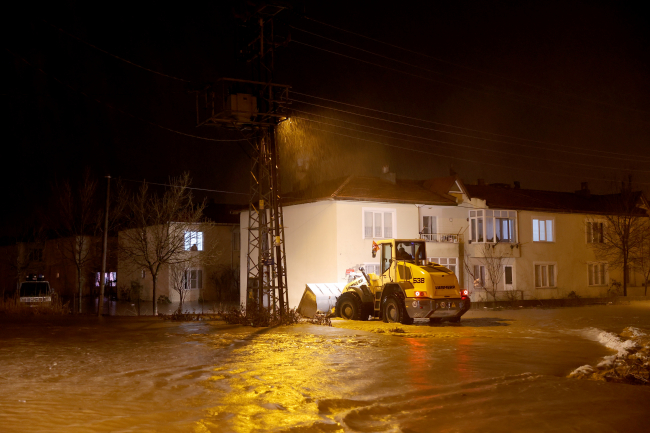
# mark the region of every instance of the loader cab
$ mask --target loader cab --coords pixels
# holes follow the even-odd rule
[[[379,242],[380,258],[380,270],[382,279],[386,280],[384,283],[395,278],[395,264],[398,262],[412,263],[418,266],[422,265],[426,263],[426,249],[425,242],[420,240],[401,240],[388,240]]]

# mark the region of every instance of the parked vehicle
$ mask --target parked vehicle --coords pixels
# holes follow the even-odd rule
[[[372,274],[368,275],[363,271],[364,278],[357,279],[345,287],[337,300],[335,314],[347,320],[366,320],[370,317],[380,318],[385,322],[398,322],[404,324],[411,324],[415,318],[427,318],[432,322],[444,320],[457,323],[463,314],[470,309],[471,303],[467,293],[461,291],[455,273],[437,263],[426,263],[426,243],[421,240],[406,240],[385,239],[373,244],[373,257],[380,251],[380,275]]]
[[[48,281],[44,281],[43,276],[30,275],[27,280],[21,283],[19,291],[20,301],[23,304],[35,307],[38,306],[48,306],[52,304],[52,300],[54,293]]]

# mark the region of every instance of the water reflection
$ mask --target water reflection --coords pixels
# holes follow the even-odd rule
[[[221,366],[215,368],[213,374],[203,385],[216,394],[218,404],[208,410],[205,418],[198,423],[197,431],[222,431],[225,422],[232,431],[247,432],[266,429],[270,427],[279,428],[320,424],[331,425],[334,421],[322,414],[322,410],[330,412],[336,408],[319,408],[318,401],[349,392],[348,384],[337,377],[341,367],[345,363],[338,351],[366,345],[362,339],[340,338],[330,338],[308,334],[298,337],[280,332],[278,333],[261,334],[240,342]]]

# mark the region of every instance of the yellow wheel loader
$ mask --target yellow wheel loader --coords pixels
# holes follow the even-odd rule
[[[471,303],[467,291],[461,291],[455,274],[448,269],[435,263],[427,263],[426,259],[425,240],[385,239],[373,243],[373,258],[379,251],[381,276],[373,273],[368,275],[362,270],[363,278],[357,278],[346,285],[335,303],[335,315],[348,320],[368,320],[369,317],[380,318],[385,322],[393,322],[405,324],[411,324],[415,318],[428,319],[432,322],[446,321],[459,322],[461,316],[470,309]]]

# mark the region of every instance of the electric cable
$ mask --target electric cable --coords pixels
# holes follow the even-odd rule
[[[193,135],[172,129],[140,117],[114,106],[95,97],[89,95],[83,91],[75,88],[59,79],[41,68],[31,63],[22,57],[5,48],[5,50],[28,65],[32,67],[45,75],[50,77],[60,84],[68,88],[101,105],[103,105],[115,110],[125,115],[140,121],[170,132],[184,136],[207,141],[218,142],[236,142],[249,141],[249,138],[235,139],[217,139]]]
[[[76,36],[54,25],[43,19],[42,21],[62,33],[78,41],[103,53],[133,66],[164,77],[176,80],[187,83],[191,83],[192,81],[170,75],[145,67],[133,62],[111,53]]]
[[[511,169],[509,170],[532,172],[548,175],[603,181],[603,177],[595,177],[583,176],[561,173],[538,170],[508,165],[499,164],[451,156],[447,154],[443,154],[405,147],[386,143],[374,140],[366,139],[349,135],[312,127],[313,131],[314,130],[358,140],[378,144],[388,147],[391,147],[414,152],[436,156],[443,158],[479,164],[480,165],[486,165]],[[650,182],[635,182],[638,184],[650,185]]]
[[[478,148],[474,146],[458,144],[452,142],[433,139],[428,139],[423,137],[411,136],[426,140],[435,141],[444,144],[448,144],[453,146],[470,148],[471,149],[477,149],[483,151],[503,154],[511,156],[535,159],[553,162],[557,163],[575,165],[585,167],[591,169],[616,169],[616,167],[605,166],[564,161],[541,157],[533,155],[522,155],[520,154],[514,155],[510,152],[506,151],[488,149]],[[340,128],[356,132],[377,135],[386,138],[395,139],[418,144],[427,144],[420,142],[397,137],[393,137],[381,134],[354,129],[328,123],[321,122],[316,120],[300,117],[296,117],[303,120],[333,127]],[[628,169],[626,170],[644,173],[650,173],[650,170],[632,169]]]
[[[593,103],[628,110],[635,111],[646,114],[650,114],[647,110],[642,110],[601,101],[583,97],[563,91],[551,90],[542,86],[517,80],[482,70],[443,59],[397,45],[393,44],[342,28],[305,16],[304,18],[322,25],[333,28],[339,31],[347,33],[398,49],[413,54],[432,59],[436,61],[483,74],[492,76],[501,79],[513,82],[514,83],[531,87],[541,90],[555,92],[563,95]],[[313,35],[327,39],[326,37],[316,34]],[[303,31],[308,32],[301,29],[296,29]]]
[[[303,93],[297,91],[292,88],[292,94],[295,94],[351,107],[408,119],[420,122],[427,123],[454,128],[490,135],[529,142],[552,146],[555,146],[580,150],[587,150],[582,147],[547,142],[503,134],[496,133],[434,121],[405,115],[353,104]],[[587,149],[593,152],[615,155],[620,155],[633,157],[636,159],[650,159],[650,156],[644,156],[592,149]],[[367,117],[383,121],[390,121],[386,119],[368,116]],[[346,113],[362,116],[364,115],[352,112]],[[293,101],[310,104],[304,101],[295,100]],[[324,107],[332,110],[341,111],[330,107]],[[416,127],[416,125],[411,125]]]
[[[302,42],[293,38],[292,42],[315,49],[377,67],[415,77],[424,80],[449,86],[453,86],[490,96],[530,105],[544,109],[555,110],[573,115],[586,117],[618,123],[632,125],[636,125],[639,123],[646,125],[650,125],[650,121],[638,120],[632,122],[623,120],[610,118],[574,111],[559,107],[551,107],[537,103],[497,94],[469,87],[451,83],[439,80],[391,67],[372,62],[327,49]],[[548,103],[558,105],[552,101]]]
[[[541,149],[537,146],[529,145],[479,137],[431,128],[410,124],[362,114],[326,106],[294,99],[289,99],[293,102],[301,103],[335,111],[390,123],[426,130],[460,136],[467,138],[471,138],[500,143],[524,147],[529,147],[537,149]],[[552,150],[556,152],[568,153],[581,155],[602,157],[589,153],[575,152],[558,149],[542,149],[543,150]],[[640,159],[650,159],[650,157],[634,155],[627,155],[635,159],[617,158],[614,159],[620,159],[633,161],[637,161]],[[612,152],[600,151],[595,150],[592,152],[599,152],[618,155],[626,155]],[[564,146],[568,148],[573,146]],[[562,145],[554,145],[558,147]],[[606,157],[615,158],[610,156]]]
[[[489,151],[510,154],[509,152],[498,151],[475,146],[466,145],[414,135],[371,126],[358,123],[330,117],[301,110],[292,107],[292,111],[299,112],[310,115],[325,118],[329,120],[337,121],[367,128],[420,139],[476,149],[485,151]],[[436,129],[419,127],[414,125],[402,124],[403,125],[430,130],[435,132],[439,132],[464,137],[517,146],[539,149],[539,147],[530,145],[510,142],[462,134]],[[555,152],[565,153],[591,157],[615,159],[626,161],[638,162],[639,157],[635,157],[634,159],[608,156],[601,156],[588,153],[568,151],[559,149],[554,149]],[[377,120],[388,121],[388,120],[376,118]],[[533,157],[526,154],[525,157]],[[550,161],[558,161],[556,160],[546,159]],[[649,157],[640,157],[644,159]]]

